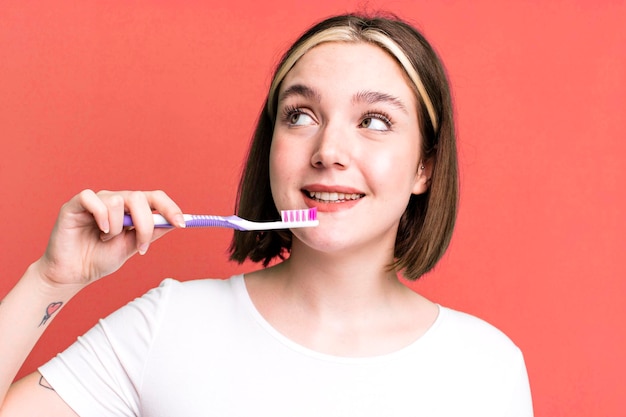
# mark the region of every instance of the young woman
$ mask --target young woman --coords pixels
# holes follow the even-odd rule
[[[118,269],[133,253],[145,253],[151,242],[168,232],[153,227],[152,212],[160,212],[173,224],[182,225],[181,210],[164,192],[81,192],[62,208],[45,255],[33,264],[0,306],[0,390],[6,394],[0,416],[115,416],[371,416],[532,416],[532,408],[524,360],[518,348],[501,332],[477,318],[435,304],[399,283],[398,273],[415,280],[433,267],[446,249],[452,232],[457,204],[456,150],[450,96],[443,66],[425,39],[412,27],[395,18],[368,18],[349,15],[327,19],[307,31],[285,55],[275,74],[254,137],[239,192],[238,214],[249,219],[273,220],[280,210],[317,207],[319,227],[257,233],[236,231],[231,247],[232,260],[262,262],[266,268],[226,280],[164,281],[162,285],[103,320],[67,350],[29,376],[8,387],[14,375],[56,311],[84,286]],[[135,228],[123,228],[123,213],[131,213]],[[283,261],[266,267],[279,257]]]

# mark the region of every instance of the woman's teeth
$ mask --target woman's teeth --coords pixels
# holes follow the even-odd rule
[[[355,200],[359,199],[364,195],[360,194],[351,194],[331,192],[313,192],[309,191],[308,193],[310,198],[323,202],[341,202],[349,200]]]

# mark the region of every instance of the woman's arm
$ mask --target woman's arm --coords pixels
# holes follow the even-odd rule
[[[24,276],[2,302],[0,306],[0,362],[0,394],[7,394],[0,407],[0,416],[34,416],[36,411],[46,410],[47,415],[76,416],[54,391],[46,387],[45,381],[39,379],[37,374],[32,374],[9,388],[12,380],[41,335],[59,310],[73,295],[75,291],[52,288],[42,284],[38,274],[39,266],[37,262],[30,266]],[[56,413],[47,413],[53,409]]]
[[[49,414],[51,407],[61,407],[61,415],[75,415],[60,399],[56,394],[36,372],[9,387],[20,367],[46,328],[58,312],[73,296],[90,283],[115,271],[129,258],[136,253],[145,253],[151,243],[172,229],[155,229],[152,220],[153,209],[159,212],[173,224],[184,226],[181,210],[164,192],[94,192],[86,190],[77,195],[62,207],[44,255],[30,266],[24,275],[0,303],[0,416],[27,416],[26,411],[32,410],[33,415]],[[134,228],[123,228],[123,213],[130,213],[133,218]]]

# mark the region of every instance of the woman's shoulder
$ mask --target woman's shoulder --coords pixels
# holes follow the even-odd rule
[[[436,325],[435,332],[439,338],[449,342],[449,345],[460,349],[468,353],[474,353],[479,352],[490,355],[519,356],[520,350],[508,335],[499,328],[485,320],[474,315],[446,307],[440,306],[440,313]]]
[[[245,289],[242,275],[236,275],[227,279],[209,278],[182,281],[171,278],[164,279],[159,285],[149,290],[139,297],[131,301],[124,307],[115,312],[111,316],[132,314],[134,312],[147,316],[160,316],[164,314],[170,314],[176,311],[182,312],[189,309],[196,309],[201,305],[205,310],[220,308],[236,299],[241,297],[241,292]]]
[[[147,292],[146,295],[153,293],[164,293],[175,294],[178,296],[188,296],[199,295],[203,296],[209,293],[231,292],[236,291],[243,281],[243,275],[234,275],[228,278],[204,278],[182,281],[172,278],[166,278],[156,287]]]
[[[152,289],[145,294],[144,297],[156,297],[164,299],[168,299],[168,302],[174,302],[178,303],[187,300],[191,302],[198,299],[206,302],[212,300],[227,300],[238,295],[245,288],[243,282],[243,275],[235,275],[225,279],[221,278],[207,278],[187,280],[183,281],[171,278],[164,279],[157,287]]]

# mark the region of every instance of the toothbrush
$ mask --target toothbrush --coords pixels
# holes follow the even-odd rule
[[[189,228],[212,227],[223,227],[243,231],[250,231],[284,229],[308,227],[314,227],[318,225],[317,212],[316,208],[293,210],[285,210],[281,211],[281,221],[269,221],[259,222],[247,220],[234,215],[228,216],[202,215],[184,214],[185,223],[185,227]],[[154,224],[156,228],[169,228],[173,227],[164,217],[158,214],[153,214]],[[128,227],[133,225],[131,216],[127,214],[124,217],[124,226]]]

